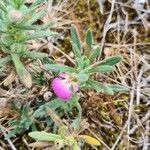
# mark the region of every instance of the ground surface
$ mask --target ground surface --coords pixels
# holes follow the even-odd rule
[[[72,22],[78,27],[80,38],[83,39],[85,31],[90,27],[93,31],[94,39],[101,45],[102,51],[102,55],[100,59],[117,54],[121,54],[125,59],[118,65],[116,67],[115,71],[107,76],[103,75],[100,75],[93,77],[100,81],[112,83],[120,83],[126,86],[130,89],[129,92],[121,92],[111,96],[93,91],[83,91],[81,101],[81,105],[83,109],[83,117],[90,125],[90,130],[86,130],[85,133],[92,135],[99,139],[102,144],[96,149],[101,150],[109,149],[114,150],[121,150],[125,149],[130,150],[149,150],[150,146],[150,98],[150,88],[149,84],[150,80],[149,75],[150,71],[150,67],[149,63],[150,59],[150,35],[149,31],[150,27],[148,15],[150,14],[150,6],[147,1],[146,3],[140,5],[140,4],[125,0],[121,1],[114,0],[110,1],[105,0],[101,1],[91,0],[80,0],[75,2],[71,0],[68,2],[63,2],[64,7],[63,11],[59,11],[51,17],[58,17],[62,21],[57,28],[57,31],[63,32],[64,39],[59,40],[55,43],[59,48],[59,50],[46,45],[41,47],[42,44],[34,43],[33,46],[42,48],[42,50],[52,54],[51,57],[57,62],[69,64],[67,58],[62,55],[63,52],[71,56],[70,48],[68,27]],[[0,149],[11,149],[7,140],[4,140],[4,134],[13,127],[8,123],[19,116],[18,112],[10,107],[10,101],[15,100],[18,106],[30,104],[29,113],[31,115],[34,108],[49,101],[50,88],[49,84],[52,77],[49,73],[43,71],[40,67],[34,68],[36,71],[35,83],[40,83],[39,85],[34,84],[30,90],[28,90],[21,84],[17,78],[10,85],[6,87],[2,84],[8,73],[10,73],[11,68],[8,68],[0,78],[1,82],[0,93],[1,108],[0,113],[0,125],[2,132],[0,132]],[[18,149],[26,150],[26,149],[30,150],[29,144],[32,140],[27,135],[28,131],[25,131],[13,138],[11,138],[11,143]],[[40,119],[41,123],[37,125],[40,130],[45,130],[44,124]],[[82,149],[91,150],[92,147],[85,145]],[[60,16],[64,14],[64,18]],[[56,8],[58,7],[56,3]]]

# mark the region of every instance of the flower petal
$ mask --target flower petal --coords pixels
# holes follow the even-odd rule
[[[78,91],[78,85],[79,84],[75,83],[73,85],[73,91],[76,92]]]
[[[69,75],[65,73],[61,73],[60,72],[59,77],[65,78],[65,79],[69,77]]]
[[[52,88],[57,97],[58,97],[63,100],[68,100],[70,97],[71,99],[72,93],[70,89],[70,84],[67,82],[65,81],[67,80],[61,79],[58,77],[57,77],[53,79],[51,85]]]

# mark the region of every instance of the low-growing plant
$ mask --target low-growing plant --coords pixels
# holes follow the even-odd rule
[[[32,126],[33,129],[36,130],[36,128],[33,116],[33,114],[32,116],[33,112],[31,114],[31,111],[29,111],[29,106],[25,106],[27,105],[19,107],[18,107],[15,101],[13,101],[12,104],[12,109],[18,113],[18,117],[15,119],[9,122],[9,124],[13,127],[8,133],[7,137],[14,137],[18,134],[20,134],[26,131],[27,129],[28,131],[31,126]]]
[[[51,71],[57,76],[52,79],[51,83],[51,87],[57,97],[42,105],[38,108],[33,113],[32,117],[37,118],[42,118],[46,119],[45,123],[49,126],[53,125],[53,118],[49,117],[48,116],[47,108],[51,109],[57,113],[60,118],[65,117],[69,118],[71,123],[72,121],[71,127],[75,128],[79,127],[81,121],[82,109],[79,102],[80,97],[77,93],[78,90],[93,89],[99,92],[104,92],[108,94],[113,94],[120,91],[126,90],[128,89],[124,87],[116,84],[111,84],[99,82],[91,78],[94,73],[107,73],[113,71],[115,65],[122,60],[122,56],[116,56],[108,57],[100,61],[96,61],[96,57],[100,54],[100,47],[96,44],[93,43],[93,39],[91,30],[88,30],[86,33],[84,46],[82,45],[77,32],[76,27],[72,24],[71,31],[71,41],[73,49],[75,55],[75,59],[76,63],[74,67],[68,66],[61,64],[56,64],[52,61],[50,61],[44,65],[46,69]],[[20,120],[17,120],[17,123],[23,125],[22,129],[28,129],[32,124],[33,120],[29,121],[27,128],[24,128],[24,125],[26,118],[20,116]],[[68,116],[72,116],[71,118]]]
[[[71,41],[72,47],[75,57],[75,66],[71,67],[71,66],[64,65],[62,64],[48,63],[44,65],[46,69],[47,69],[59,75],[53,79],[52,82],[51,86],[55,93],[57,97],[61,99],[66,100],[70,99],[72,94],[70,93],[74,93],[81,89],[93,89],[97,91],[98,92],[103,92],[112,95],[116,92],[125,91],[127,90],[127,88],[123,86],[116,84],[105,83],[99,82],[93,79],[92,75],[96,73],[101,73],[101,74],[105,73],[109,73],[113,71],[115,67],[115,65],[121,61],[123,57],[119,56],[115,56],[107,57],[104,60],[96,61],[96,59],[100,54],[100,46],[94,43],[93,40],[93,36],[91,30],[88,30],[85,35],[85,40],[83,44],[82,43],[79,38],[78,33],[76,27],[72,24],[71,31]]]
[[[35,0],[33,4],[30,6],[25,5],[25,0],[3,0],[1,1],[0,2],[0,50],[5,54],[3,58],[0,58],[0,67],[4,67],[8,63],[12,61],[15,67],[15,69],[21,80],[25,85],[26,87],[30,88],[32,84],[31,76],[29,72],[25,67],[23,60],[25,58],[30,58],[31,60],[38,59],[42,59],[48,56],[48,54],[32,50],[32,51],[28,50],[27,43],[28,41],[38,39],[42,37],[47,37],[56,35],[56,32],[53,32],[49,30],[52,25],[54,24],[54,20],[51,20],[45,24],[39,25],[35,22],[46,14],[46,8],[44,7],[39,7],[41,4],[45,2],[45,0]],[[28,79],[29,81],[28,82],[24,79]]]
[[[69,147],[74,150],[80,150],[80,145],[79,147],[78,141],[83,141],[93,146],[97,146],[101,145],[99,141],[91,136],[79,134],[88,128],[89,126],[89,124],[84,120],[79,124],[78,128],[74,128],[70,125],[65,125],[64,123],[56,113],[49,108],[48,107],[46,108],[48,113],[51,117],[57,126],[59,127],[58,132],[57,134],[50,133],[43,131],[41,132],[37,131],[31,132],[30,131],[29,136],[36,140],[46,142],[53,142],[54,146],[53,145],[53,149],[60,149],[65,147],[65,146]],[[32,143],[31,145],[33,145]]]
[[[52,125],[53,122],[51,118],[48,118],[48,114],[46,108],[49,108],[56,112],[59,116],[60,118],[64,116],[73,116],[70,118],[72,122],[72,126],[75,127],[77,127],[80,123],[82,115],[82,109],[79,102],[80,97],[74,94],[74,96],[72,96],[71,100],[64,102],[65,101],[60,101],[60,99],[59,98],[55,98],[48,102],[42,105],[37,109],[35,110],[33,114],[34,118],[44,118],[48,121],[45,121],[48,126]],[[73,114],[73,109],[76,113],[76,115]]]
[[[89,89],[93,89],[99,92],[104,92],[111,95],[115,93],[121,91],[128,89],[117,84],[111,84],[99,82],[91,78],[94,73],[107,73],[112,72],[116,64],[122,60],[122,56],[116,56],[108,57],[100,61],[96,61],[96,59],[100,53],[100,47],[96,44],[93,43],[93,38],[91,30],[88,30],[86,33],[84,45],[81,42],[78,35],[76,27],[72,24],[71,31],[71,42],[74,54],[75,54],[75,66],[72,67],[61,64],[56,64],[50,61],[52,63],[47,63],[44,65],[47,70],[49,70],[58,75],[52,79],[51,87],[58,98],[50,101],[38,108],[34,113],[34,117],[42,117],[50,114],[47,112],[47,108],[52,114],[52,110],[56,112],[60,117],[70,112],[72,112],[73,108],[78,108],[79,115],[76,118],[71,125],[74,129],[80,127],[82,109],[78,101],[81,98],[75,93],[79,90]],[[60,148],[67,146],[71,147],[75,150],[79,149],[77,142],[77,138],[83,139],[87,142],[91,144],[92,141],[96,143],[101,144],[97,140],[93,138],[86,135],[81,135],[68,132],[68,131],[65,125],[65,130],[62,132],[58,132],[58,134],[49,133],[45,132],[37,132],[39,131],[29,133],[29,136],[37,140],[48,141],[59,143]],[[61,127],[57,122],[58,121],[58,117],[54,119],[53,115],[50,115],[55,124],[60,127],[59,131],[62,131],[63,123]],[[63,110],[63,112],[59,110]]]
[[[112,72],[116,64],[122,60],[122,56],[116,56],[108,57],[103,60],[99,61],[96,61],[97,56],[100,54],[100,47],[96,44],[93,42],[93,38],[91,30],[87,30],[85,38],[84,47],[79,38],[76,27],[72,24],[71,31],[71,42],[74,54],[75,54],[75,66],[71,67],[63,64],[57,64],[52,61],[50,61],[44,65],[47,70],[52,72],[55,74],[59,74],[51,80],[51,87],[55,94],[56,94],[57,98],[54,99],[41,106],[34,112],[34,116],[38,118],[39,117],[43,117],[47,114],[46,107],[50,107],[53,111],[57,112],[60,117],[61,117],[70,113],[75,108],[77,112],[78,110],[78,115],[75,116],[75,118],[72,123],[72,126],[77,127],[79,124],[81,120],[82,109],[79,102],[80,96],[78,96],[76,92],[79,90],[92,89],[96,90],[98,92],[103,92],[111,95],[117,92],[125,90],[125,91],[128,89],[123,86],[116,84],[112,84],[99,82],[91,78],[94,73],[107,73]]]

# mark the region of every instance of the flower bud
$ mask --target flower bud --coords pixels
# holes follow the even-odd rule
[[[23,15],[23,13],[17,10],[12,10],[9,12],[9,16],[12,21],[20,21],[18,20],[22,19]]]

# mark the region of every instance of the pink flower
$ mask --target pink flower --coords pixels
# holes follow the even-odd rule
[[[54,78],[52,81],[51,86],[53,90],[57,97],[58,97],[63,100],[65,100],[65,101],[70,99],[72,96],[73,92],[77,92],[78,90],[78,85],[76,81],[75,82],[75,78],[72,78],[74,77],[70,75],[65,73],[61,73],[60,75],[59,73],[59,76]]]

